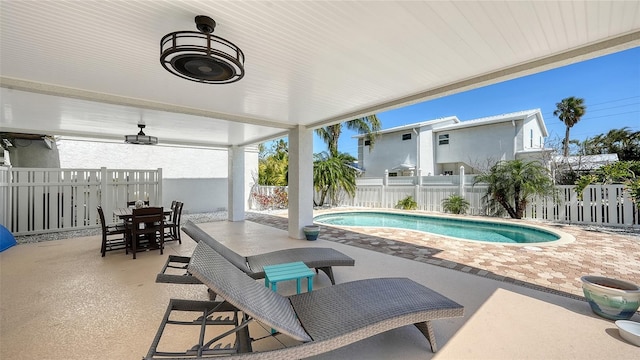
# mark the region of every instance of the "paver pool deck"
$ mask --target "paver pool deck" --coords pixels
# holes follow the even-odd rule
[[[323,225],[319,238],[430,264],[573,298],[583,298],[580,277],[587,275],[596,275],[617,278],[640,284],[640,232],[615,232],[603,229],[517,220],[518,222],[542,227],[567,233],[575,237],[575,241],[565,244],[538,245],[531,247],[507,245],[458,240],[424,232],[389,228],[345,228]],[[270,214],[251,212],[247,213],[247,220],[287,230],[287,212],[283,211]],[[331,211],[319,211],[316,215]],[[425,211],[416,213],[429,215]],[[359,209],[338,209],[342,211]]]

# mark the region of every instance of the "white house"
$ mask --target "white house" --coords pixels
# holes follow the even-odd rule
[[[543,154],[551,149],[544,149],[544,139],[548,134],[540,109],[535,109],[464,121],[453,116],[381,130],[372,150],[365,135],[354,136],[358,141],[358,161],[366,177],[382,177],[387,170],[390,176],[408,176],[416,174],[416,170],[420,170],[422,175],[458,175],[460,166],[464,166],[466,174],[477,173],[477,169],[500,160],[527,159],[543,159]]]

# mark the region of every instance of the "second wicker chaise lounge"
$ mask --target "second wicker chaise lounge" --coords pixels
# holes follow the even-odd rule
[[[431,320],[463,316],[463,306],[434,291],[406,278],[380,278],[355,281],[326,287],[306,293],[286,297],[270,290],[241,271],[221,256],[204,242],[200,242],[196,247],[187,270],[219,296],[224,301],[171,300],[164,317],[145,359],[206,359],[218,355],[230,355],[241,358],[264,359],[299,359],[330,351],[389,330],[408,325],[415,325],[429,341],[433,352],[437,351]],[[248,324],[255,320],[300,343],[290,347],[259,352],[252,352],[252,342],[261,340],[252,338]],[[166,328],[173,325],[201,326],[200,335],[193,331],[193,342],[186,344],[186,351],[176,352],[171,339],[162,338]],[[176,336],[185,334],[175,329],[166,335]],[[196,312],[191,321],[185,317],[186,312]],[[173,312],[179,312],[180,318],[175,318]],[[172,351],[164,351],[166,346]]]

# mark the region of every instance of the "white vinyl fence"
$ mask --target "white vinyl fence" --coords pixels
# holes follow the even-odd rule
[[[463,195],[470,204],[468,215],[488,215],[494,212],[487,209],[483,199],[488,187],[482,184],[473,185],[473,179],[468,176],[460,181],[459,176],[452,176],[411,177],[381,178],[367,178],[357,179],[355,196],[351,197],[344,193],[338,195],[338,203],[330,205],[372,208],[394,208],[399,201],[410,196],[416,201],[420,210],[439,212],[443,212],[442,201],[452,195]],[[559,195],[557,201],[550,198],[534,198],[525,209],[524,218],[571,224],[599,225],[617,227],[629,227],[640,226],[640,205],[633,203],[629,195],[622,185],[592,185],[585,188],[581,200],[575,190],[575,186],[556,186]],[[257,186],[253,188],[260,194],[272,194],[277,187]],[[254,202],[252,208],[260,208]]]
[[[0,218],[5,226],[15,235],[21,235],[96,227],[100,225],[96,206],[102,206],[108,223],[114,208],[121,207],[128,201],[139,200],[148,200],[153,205],[162,205],[162,169],[152,170],[102,169],[53,169],[31,168],[4,168],[0,175],[0,198],[5,194],[3,203],[10,208]],[[8,178],[2,178],[4,173]]]
[[[628,193],[620,183],[611,185],[591,185],[585,188],[581,200],[575,190],[575,186],[556,186],[559,195],[557,201],[551,198],[544,198],[536,197],[529,203],[525,211],[524,218],[572,224],[582,224],[612,226],[640,226],[640,205],[633,203]],[[361,207],[394,208],[398,202],[408,196],[412,196],[417,203],[420,210],[442,212],[442,201],[452,195],[463,194],[465,198],[471,205],[468,214],[475,215],[488,215],[492,211],[487,211],[485,202],[483,198],[488,187],[482,184],[458,186],[432,183],[412,186],[387,184],[389,185],[371,185],[371,179],[366,179],[363,186],[357,179],[357,188],[355,197],[346,199],[338,205]]]
[[[640,213],[640,204],[634,204],[628,192],[624,190],[623,185],[589,185],[584,191],[580,200],[575,191],[575,186],[557,186],[559,197],[558,202],[548,198],[536,198],[527,206],[524,217],[527,218],[574,224],[584,224],[614,226],[635,226],[640,225],[639,217]]]
[[[352,198],[342,196],[344,200],[336,205],[359,207],[390,208],[394,208],[399,201],[410,195],[416,201],[419,210],[439,212],[443,212],[442,201],[452,195],[456,195],[460,193],[460,187],[447,185],[428,185],[404,186],[390,185],[386,186],[380,185],[357,185],[356,195]],[[467,214],[476,215],[486,215],[485,205],[482,199],[488,187],[480,185],[464,187],[465,199],[470,202],[470,207]]]
[[[0,166],[0,222],[3,226],[8,227],[7,225],[10,221],[10,173],[9,167]]]

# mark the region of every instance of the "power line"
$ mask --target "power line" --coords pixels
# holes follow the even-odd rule
[[[623,104],[621,105],[604,108],[596,109],[592,109],[588,106],[587,109],[585,116],[586,116],[591,113],[605,110],[609,110],[622,108],[632,106],[639,106],[640,108],[640,102],[635,102],[637,103]],[[555,115],[553,115],[553,111],[549,111],[544,113],[543,112],[543,117],[555,117]]]

